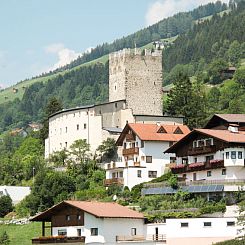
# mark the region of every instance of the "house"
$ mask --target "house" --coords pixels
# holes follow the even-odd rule
[[[149,181],[160,176],[165,172],[167,164],[171,162],[175,162],[175,154],[166,154],[163,152],[176,142],[184,137],[190,131],[188,127],[184,125],[155,124],[137,123],[130,123],[125,126],[116,143],[118,146],[122,148],[119,154],[120,161],[116,162],[112,162],[105,165],[106,175],[105,185],[108,186],[114,184],[128,186],[130,189],[134,186],[143,182]]]
[[[15,128],[17,129],[13,129],[10,133],[11,136],[18,136],[25,137],[29,134],[22,128]]]
[[[42,127],[42,125],[38,123],[36,123],[32,122],[34,123],[29,123],[27,127],[28,132],[29,131],[33,131],[36,132],[40,130]]]
[[[13,205],[15,205],[19,203],[21,201],[28,195],[29,195],[31,191],[30,187],[22,186],[0,186],[0,197],[4,195],[9,195],[12,200]]]
[[[211,245],[217,242],[233,239],[240,235],[237,231],[242,228],[237,224],[237,214],[227,215],[225,214],[219,215],[214,215],[210,218],[208,214],[206,217],[194,218],[168,218],[165,222],[161,223],[150,223],[146,225],[146,232],[148,237],[153,236],[161,238],[160,234],[164,234],[166,238],[166,245],[181,245],[185,244],[192,245]],[[227,207],[228,210],[231,207]]]
[[[239,131],[245,131],[245,114],[215,114],[209,121],[204,128],[209,129],[228,129],[229,126],[233,124],[236,125],[239,129]]]
[[[42,237],[32,239],[32,244],[43,243],[56,243],[64,241],[69,242],[77,242],[80,244],[116,244],[121,241],[128,242],[127,244],[131,244],[130,241],[135,242],[141,242],[145,240],[144,233],[144,216],[140,213],[115,203],[76,201],[64,201],[31,218],[32,221],[42,222]],[[51,222],[50,231],[51,229],[51,236],[45,237],[46,226],[45,222]]]

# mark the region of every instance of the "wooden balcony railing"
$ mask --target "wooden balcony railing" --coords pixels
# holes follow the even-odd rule
[[[104,185],[106,186],[115,185],[123,185],[124,183],[124,179],[122,178],[113,178],[109,179],[105,179],[104,181]]]
[[[139,152],[139,148],[137,147],[133,148],[123,149],[122,154],[124,155],[122,156],[129,155],[133,155],[137,154],[138,156]]]
[[[221,168],[225,167],[224,166],[224,160],[211,160],[207,162],[194,163],[188,164],[178,164],[180,165],[174,164],[170,165],[170,170],[171,168],[172,173],[177,174],[189,172],[205,170]]]
[[[48,236],[50,237],[45,237],[33,238],[32,240],[32,244],[44,244],[61,243],[74,243],[85,244],[85,237],[76,237],[58,236]]]
[[[142,235],[143,236],[139,235],[134,235],[136,236],[116,236],[116,241],[144,241],[145,239],[146,238]]]
[[[216,152],[216,147],[215,145],[211,145],[209,146],[205,146],[199,147],[189,148],[189,149],[187,153],[189,156],[202,154],[206,154]]]

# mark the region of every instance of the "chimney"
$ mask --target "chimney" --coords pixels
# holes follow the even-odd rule
[[[235,124],[230,124],[228,128],[228,130],[232,133],[238,133],[238,129],[239,125]]]

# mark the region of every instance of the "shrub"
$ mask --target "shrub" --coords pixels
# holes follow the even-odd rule
[[[0,217],[4,217],[7,214],[13,210],[12,200],[11,199],[9,195],[2,195],[4,196],[0,197]]]

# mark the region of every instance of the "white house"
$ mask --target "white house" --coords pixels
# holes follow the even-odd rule
[[[30,187],[18,186],[0,186],[0,197],[4,195],[9,195],[12,200],[12,202],[15,206],[17,204],[21,201],[28,195],[29,195],[31,191]]]
[[[86,244],[114,244],[122,242],[127,242],[127,244],[135,244],[136,241],[142,243],[145,241],[144,216],[140,213],[115,203],[94,202],[74,201],[64,201],[37,215],[30,220],[33,221],[42,221],[42,237],[32,239],[32,244],[41,243],[57,243],[63,240]],[[45,222],[51,222],[51,226],[48,227],[51,229],[51,237],[45,237],[45,228],[46,230]]]
[[[105,167],[106,169],[106,176],[105,185],[108,186],[112,184],[117,184],[127,186],[131,189],[134,186],[140,183],[149,181],[160,176],[164,173],[166,166],[171,162],[175,162],[175,154],[165,154],[164,152],[170,146],[182,138],[188,133],[190,132],[187,126],[183,125],[171,125],[156,123],[158,124],[134,123],[129,123],[124,128],[117,141],[117,145],[122,147],[121,152],[119,152],[119,159],[122,161],[108,163]]]

